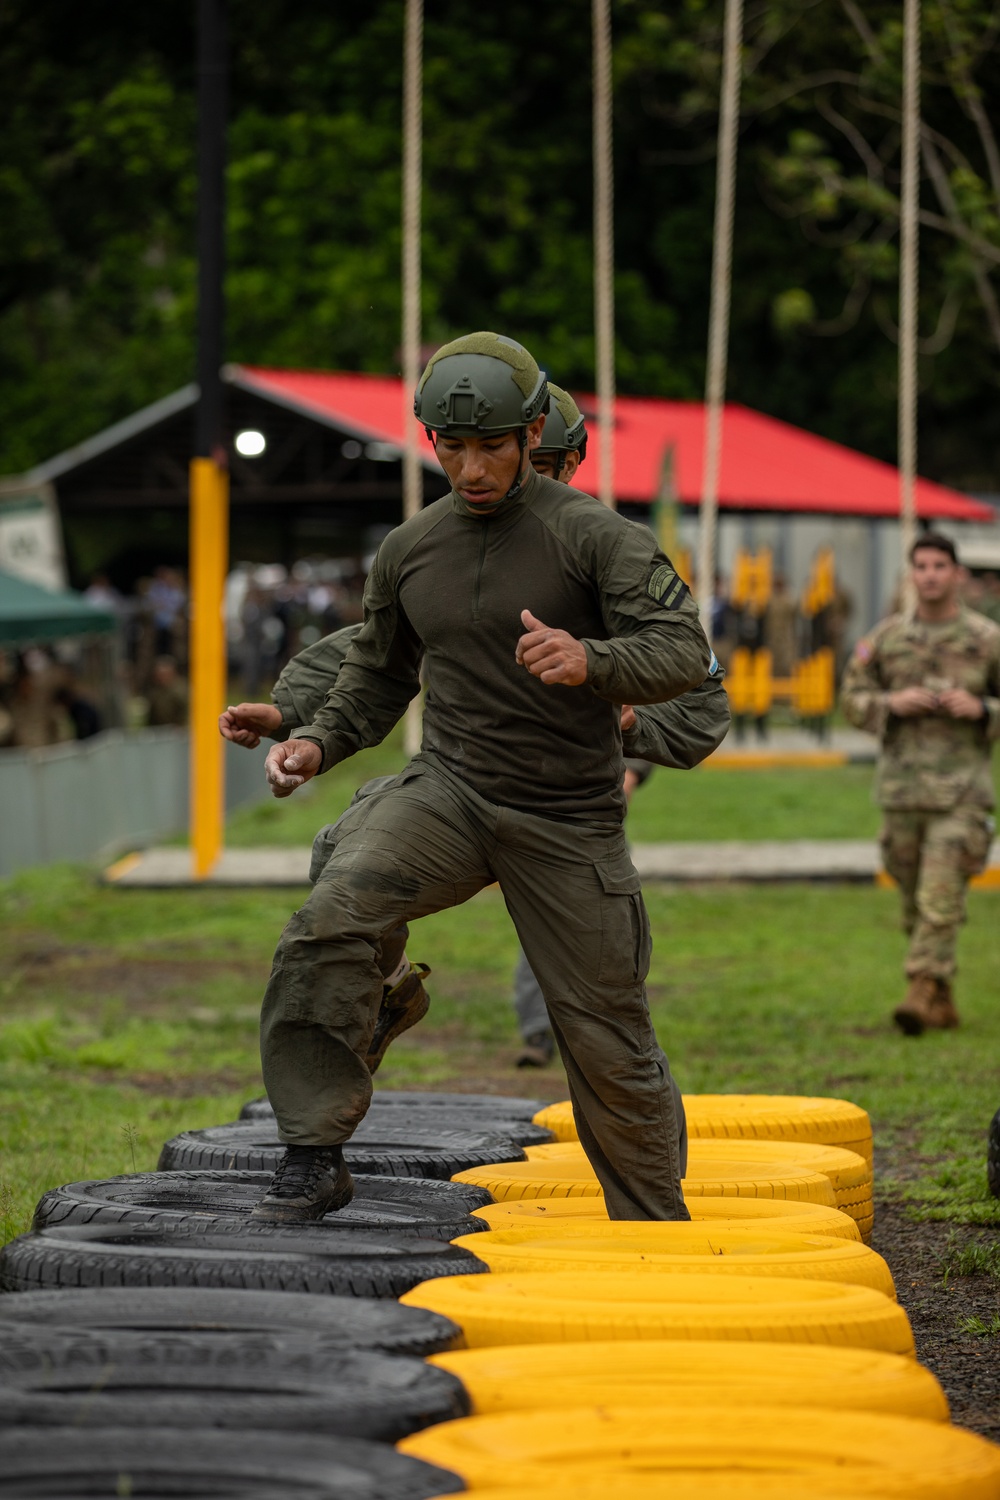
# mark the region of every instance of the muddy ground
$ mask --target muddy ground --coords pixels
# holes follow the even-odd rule
[[[919,1358],[940,1380],[950,1403],[954,1422],[1000,1443],[1000,1336],[983,1336],[960,1331],[959,1325],[966,1318],[977,1317],[987,1324],[1000,1309],[1000,1280],[983,1275],[945,1277],[945,1269],[956,1248],[975,1240],[988,1244],[996,1240],[996,1232],[973,1230],[935,1222],[914,1222],[901,1200],[876,1195],[876,1214],[872,1245],[887,1260],[895,1279],[899,1300],[911,1319]]]

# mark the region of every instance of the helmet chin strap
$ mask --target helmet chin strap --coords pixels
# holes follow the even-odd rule
[[[527,446],[527,427],[522,427],[518,430],[518,439],[520,454],[518,469],[514,481],[500,501],[501,505],[508,500],[516,498],[523,488],[526,481],[530,476],[530,465],[525,469],[524,462],[524,456]],[[436,453],[438,434],[428,426],[425,426],[425,432]]]
[[[515,498],[521,491],[529,475],[524,463],[524,457],[527,446],[527,428],[523,427],[518,430],[518,438],[520,454],[519,466],[515,480],[504,496],[501,504],[508,500]]]

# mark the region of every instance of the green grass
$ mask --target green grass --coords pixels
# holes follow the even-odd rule
[[[687,772],[657,770],[634,798],[629,824],[630,837],[636,841],[874,837],[880,816],[871,799],[872,767],[861,765],[827,769],[791,768],[736,770],[697,769]],[[267,798],[231,817],[226,840],[236,847],[309,844],[317,828],[335,819],[348,803],[358,785],[370,777],[393,773],[405,764],[399,730],[383,746],[356,757],[283,800]]]
[[[303,893],[292,891],[131,891],[102,887],[83,869],[55,866],[0,884],[0,1159],[0,1226],[7,1237],[25,1228],[39,1194],[62,1181],[154,1168],[161,1143],[179,1130],[234,1119],[243,1100],[260,1091],[256,1015],[276,936]],[[1000,1017],[995,1000],[1000,894],[973,892],[958,993],[964,1024],[958,1031],[909,1040],[895,1034],[886,1017],[903,990],[895,894],[861,886],[651,888],[647,894],[655,940],[649,994],[658,1031],[685,1090],[832,1094],[853,1099],[871,1112],[876,1130],[879,1179],[908,1198],[915,1214],[972,1226],[1000,1223],[1000,1204],[987,1193],[984,1133],[999,1102]],[[563,1097],[565,1088],[556,1070],[527,1077],[511,1069],[517,1039],[508,997],[516,942],[499,893],[489,889],[465,907],[417,923],[408,951],[434,966],[431,1013],[424,1025],[395,1045],[379,1077],[386,1086],[485,1088]],[[278,812],[311,831],[323,817],[318,793],[305,809]],[[712,798],[723,774],[704,772],[684,782]],[[757,773],[736,773],[750,795]]]
[[[1000,1312],[993,1315],[988,1321],[976,1315],[958,1320],[957,1327],[959,1332],[990,1338],[1000,1336]]]
[[[964,1243],[956,1237],[955,1243],[949,1246],[944,1258],[943,1277],[946,1285],[952,1276],[960,1277],[981,1275],[1000,1280],[1000,1242],[975,1241]]]

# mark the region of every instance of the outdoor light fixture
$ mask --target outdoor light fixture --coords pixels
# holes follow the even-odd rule
[[[246,457],[256,457],[263,453],[266,447],[266,437],[258,430],[243,430],[235,436],[235,448],[240,455]]]
[[[395,445],[380,441],[370,441],[365,446],[365,457],[376,462],[394,462],[400,460],[400,451]]]
[[[359,458],[362,454],[364,450],[362,444],[354,439],[347,439],[341,446],[341,454],[345,459],[352,460]]]

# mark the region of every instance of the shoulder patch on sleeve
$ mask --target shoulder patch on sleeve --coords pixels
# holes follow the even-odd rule
[[[677,609],[690,592],[688,588],[670,565],[663,564],[655,569],[648,580],[647,587],[648,595],[669,610]]]
[[[856,645],[854,653],[855,659],[863,664],[868,662],[871,658],[873,654],[873,648],[871,643],[867,638],[862,638]]]

